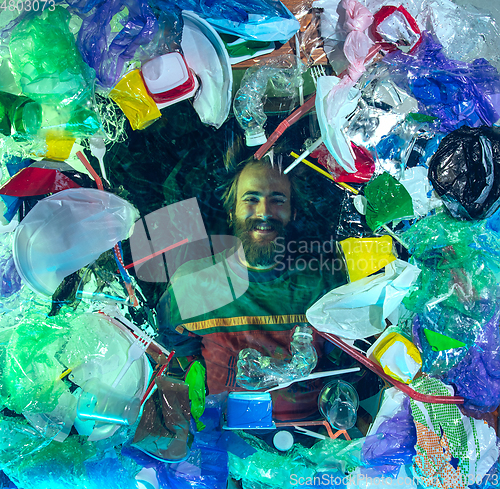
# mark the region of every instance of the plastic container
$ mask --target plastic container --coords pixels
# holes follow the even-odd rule
[[[148,92],[154,101],[162,108],[193,96],[199,85],[196,78],[187,65],[183,56],[177,52],[171,52],[153,59],[145,63],[140,71]]]
[[[232,392],[228,394],[227,407],[227,422],[226,429],[267,429],[275,427],[272,418],[272,402],[270,393],[238,392]]]
[[[341,380],[335,380],[324,386],[318,398],[318,405],[320,413],[324,416],[333,427],[339,430],[347,430],[351,428],[355,425],[357,418],[357,410],[359,406],[359,398],[357,392],[351,384]]]

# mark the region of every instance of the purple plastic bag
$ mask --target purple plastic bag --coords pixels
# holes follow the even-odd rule
[[[362,453],[364,460],[368,466],[383,474],[397,477],[401,465],[407,465],[412,463],[413,457],[416,453],[414,446],[417,442],[417,437],[415,425],[410,410],[409,398],[405,398],[401,409],[396,415],[382,423],[377,430],[376,434],[367,436],[362,449]]]
[[[500,403],[500,334],[499,330],[500,310],[498,310],[486,324],[476,340],[476,344],[470,348],[464,359],[455,367],[449,370],[444,382],[456,386],[456,395],[465,397],[464,406],[472,412],[479,413],[494,411]]]
[[[428,33],[423,33],[423,42],[412,56],[399,51],[385,55],[383,62],[388,64],[394,82],[411,93],[418,100],[421,112],[440,119],[440,131],[447,133],[463,125],[474,127],[485,125],[491,126],[500,116],[496,109],[500,104],[500,77],[498,71],[484,59],[477,59],[470,63],[447,59],[442,50],[442,46]]]
[[[96,70],[97,78],[102,87],[111,88],[116,84],[121,75],[125,62],[131,60],[139,46],[148,44],[154,37],[158,29],[158,22],[146,0],[109,0],[98,6],[94,13],[85,18],[80,29],[77,44],[84,60],[87,64]],[[126,6],[128,14],[121,22],[123,27],[110,43],[111,31],[111,19]]]

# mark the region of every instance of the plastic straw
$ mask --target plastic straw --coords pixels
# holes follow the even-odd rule
[[[423,394],[415,391],[408,385],[394,379],[385,373],[381,367],[370,360],[363,354],[362,354],[335,335],[317,330],[318,333],[355,359],[382,378],[406,394],[414,400],[425,403],[450,404],[464,404],[464,398],[457,396],[435,396]]]
[[[293,169],[311,153],[319,147],[323,142],[323,141],[322,137],[320,137],[305,151],[299,156],[296,158],[294,162],[285,169],[283,173],[286,174],[290,172]]]

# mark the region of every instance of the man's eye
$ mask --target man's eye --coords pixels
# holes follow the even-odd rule
[[[258,199],[254,198],[248,198],[243,201],[245,202],[254,203],[258,202]]]
[[[275,200],[274,203],[278,205],[284,205],[286,201],[284,200]]]

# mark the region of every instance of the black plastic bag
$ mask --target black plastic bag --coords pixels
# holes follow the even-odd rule
[[[447,135],[442,141],[429,163],[429,169],[428,176],[436,191],[454,217],[466,219],[484,219],[489,217],[500,207],[500,130],[493,127],[483,126],[476,128],[464,126]]]

